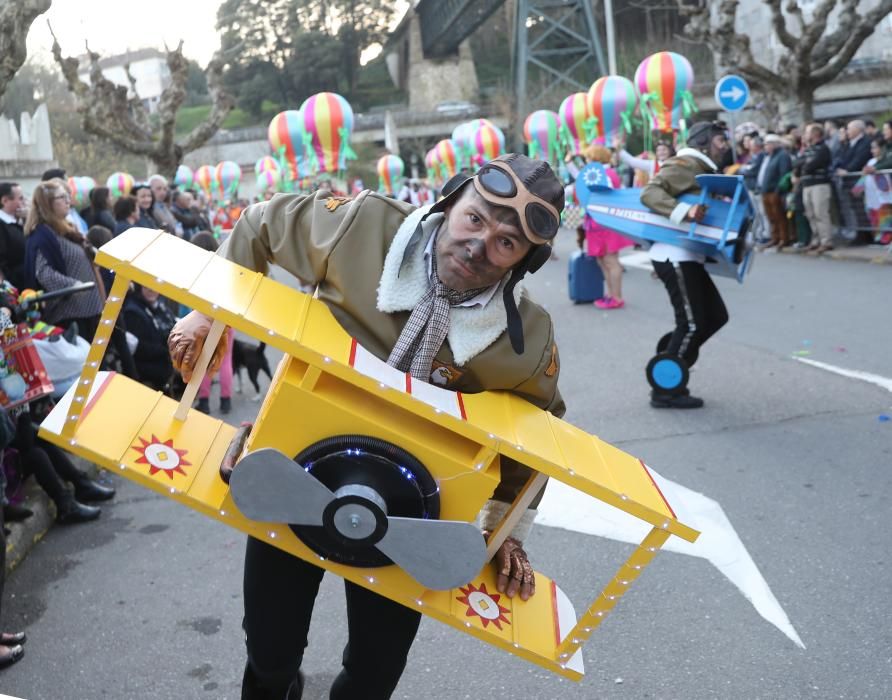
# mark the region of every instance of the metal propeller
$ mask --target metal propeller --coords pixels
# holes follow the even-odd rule
[[[486,547],[482,533],[472,524],[465,522],[387,516],[385,500],[374,489],[363,485],[344,486],[334,493],[295,461],[277,449],[263,448],[249,454],[239,461],[231,475],[230,487],[234,502],[245,516],[256,521],[327,527],[343,538],[375,547],[425,587],[436,590],[449,590],[469,582],[485,565]]]

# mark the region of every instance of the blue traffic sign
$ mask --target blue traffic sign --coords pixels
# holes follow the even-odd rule
[[[745,80],[740,76],[736,75],[726,75],[717,82],[714,95],[716,101],[722,109],[728,112],[738,112],[744,108],[749,98],[749,87]]]

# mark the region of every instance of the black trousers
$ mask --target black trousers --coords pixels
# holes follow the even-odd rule
[[[241,700],[299,700],[301,689],[299,675],[315,600],[324,570],[249,536],[246,551],[244,576],[245,628],[248,660]],[[348,641],[343,654],[343,668],[331,687],[330,700],[386,700],[391,697],[405,667],[408,653],[418,629],[421,614],[345,580],[348,623]]]
[[[653,267],[667,290],[675,314],[675,326],[665,352],[679,356],[686,361],[689,367],[696,361],[699,348],[728,321],[728,313],[720,295],[704,265],[698,262],[689,261],[677,263],[653,261]]]

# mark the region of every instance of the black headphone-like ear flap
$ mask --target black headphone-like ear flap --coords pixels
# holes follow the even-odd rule
[[[527,273],[532,274],[536,272],[550,259],[552,251],[552,246],[548,244],[543,244],[535,247],[531,252],[526,265],[526,269]]]

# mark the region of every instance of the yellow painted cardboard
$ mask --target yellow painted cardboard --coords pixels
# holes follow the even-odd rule
[[[699,533],[677,520],[641,461],[510,394],[497,392],[445,397],[426,385],[415,394],[352,367],[356,347],[325,305],[307,295],[155,230],[129,229],[101,249],[96,260],[115,271],[118,277],[83,375],[40,428],[43,437],[218,520],[496,646],[574,680],[582,678],[579,647],[627,590],[671,533],[693,542]],[[472,521],[499,481],[499,455],[508,456],[650,523],[654,528],[602,592],[584,605],[578,624],[563,595],[548,577],[537,572],[537,595],[526,602],[497,593],[493,565],[487,565],[469,585],[449,592],[426,590],[396,566],[368,569],[335,564],[316,555],[284,524],[251,522],[240,514],[217,470],[236,428],[193,410],[177,422],[174,401],[122,376],[96,375],[109,328],[120,312],[121,291],[131,279],[282,350],[286,355],[278,367],[245,450],[273,447],[293,457],[317,440],[341,434],[363,434],[398,444],[425,464],[439,483],[442,518]]]

